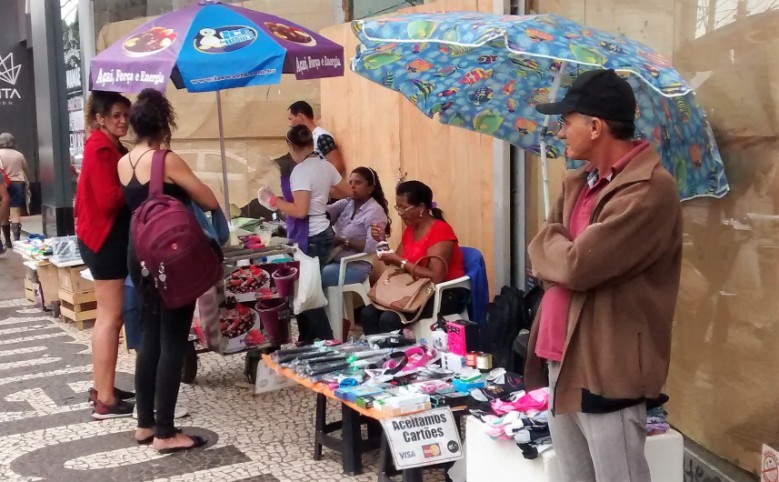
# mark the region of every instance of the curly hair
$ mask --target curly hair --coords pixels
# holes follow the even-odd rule
[[[169,145],[172,137],[172,130],[176,128],[175,113],[169,100],[159,91],[148,88],[141,92],[130,110],[130,124],[139,140],[145,140]]]
[[[89,97],[84,111],[86,124],[91,131],[97,127],[97,115],[99,114],[106,117],[110,115],[112,108],[117,104],[121,104],[129,109],[131,106],[131,101],[126,97],[116,92],[94,90]]]
[[[385,233],[388,238],[391,234],[391,227],[392,221],[389,212],[389,204],[383,189],[377,172],[373,169],[369,167],[361,167],[363,166],[353,169],[352,173],[360,175],[368,184],[370,186],[374,188],[371,195],[378,203],[382,208],[386,215],[388,221],[385,227]]]

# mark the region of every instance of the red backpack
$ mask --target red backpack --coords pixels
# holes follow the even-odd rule
[[[223,277],[222,260],[215,246],[206,235],[191,209],[175,197],[164,194],[163,188],[166,150],[158,150],[153,154],[149,196],[133,213],[131,224],[131,234],[136,256],[141,265],[144,281],[153,282],[165,307],[171,310],[192,303]]]

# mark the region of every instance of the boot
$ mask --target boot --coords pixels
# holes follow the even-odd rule
[[[11,226],[9,225],[5,225],[3,226],[2,227],[2,232],[3,236],[5,239],[5,247],[9,249],[12,249],[11,233]]]
[[[21,239],[21,230],[22,226],[21,223],[11,223],[11,227],[13,234],[13,241],[17,241]]]

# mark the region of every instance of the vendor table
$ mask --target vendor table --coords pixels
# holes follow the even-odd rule
[[[322,383],[315,383],[308,379],[297,375],[293,370],[281,367],[268,355],[263,355],[263,359],[267,366],[281,375],[315,392],[317,396],[315,423],[315,437],[314,460],[320,460],[323,445],[342,454],[343,471],[345,475],[358,475],[362,473],[362,454],[365,448],[369,449],[376,448],[377,440],[380,436],[379,473],[378,482],[390,482],[389,475],[392,469],[391,456],[386,438],[381,432],[380,426],[376,421],[395,417],[378,410],[362,408],[355,404],[336,397],[334,391]],[[326,424],[326,406],[328,398],[340,402],[342,410],[342,421]],[[422,482],[422,467],[402,471],[403,482]],[[362,440],[360,426],[367,422],[368,430],[368,441]],[[338,429],[342,430],[342,436],[340,440],[329,435]],[[454,414],[461,415],[466,411],[464,407],[452,408]],[[456,417],[459,429],[459,415]]]

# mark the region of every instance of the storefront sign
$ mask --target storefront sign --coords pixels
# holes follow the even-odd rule
[[[81,67],[81,49],[78,11],[75,7],[76,1],[70,0],[62,7],[64,60],[66,77],[66,88],[71,162],[80,167],[83,155],[85,136],[84,113],[84,100]]]
[[[407,416],[383,420],[382,424],[387,437],[396,467],[400,470],[444,463],[460,459],[463,455],[461,442],[453,414],[450,408],[442,408]]]

